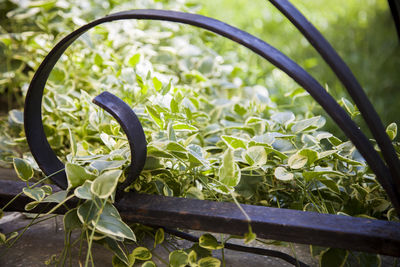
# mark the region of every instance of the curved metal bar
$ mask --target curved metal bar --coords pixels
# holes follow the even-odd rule
[[[129,173],[124,182],[120,183],[118,186],[116,197],[120,198],[124,188],[132,183],[140,174],[144,167],[147,156],[146,138],[141,124],[138,118],[134,112],[126,103],[116,96],[108,92],[103,92],[94,98],[93,102],[111,114],[118,122],[120,124],[126,135],[129,143],[131,154],[131,163]]]
[[[32,153],[40,168],[47,174],[60,170],[63,165],[52,150],[46,138],[42,124],[41,107],[43,91],[48,77],[52,69],[65,50],[83,33],[97,25],[107,22],[126,19],[149,19],[184,23],[206,29],[232,40],[248,48],[264,58],[285,72],[300,85],[309,92],[312,97],[322,106],[353,143],[366,160],[390,198],[396,210],[400,215],[400,198],[391,181],[386,179],[391,176],[389,170],[364,134],[360,130],[348,115],[317,81],[298,65],[278,50],[261,40],[245,32],[217,20],[199,15],[174,11],[156,10],[133,10],[117,13],[101,18],[83,26],[65,37],[48,54],[34,75],[27,93],[24,114],[24,118],[26,137]],[[56,176],[54,180],[58,185],[65,188],[65,172]]]
[[[400,4],[396,3],[396,0],[388,0],[388,2],[391,12],[394,22],[397,33],[400,42]]]
[[[224,248],[227,249],[244,252],[255,254],[272,257],[279,258],[295,266],[302,267],[308,267],[310,266],[301,261],[287,254],[280,251],[273,250],[256,247],[251,247],[239,245],[226,242],[228,243],[224,243]],[[167,233],[195,243],[199,241],[199,237],[177,230],[169,228],[163,227],[161,226],[164,230]],[[157,228],[160,226],[154,226],[150,225],[152,227]]]
[[[389,175],[387,179],[396,186],[397,192],[400,193],[400,161],[379,117],[371,103],[350,69],[329,43],[315,27],[303,16],[301,12],[297,9],[287,0],[269,0],[273,5],[290,20],[307,39],[323,58],[335,73],[345,87],[357,106],[379,146],[391,173],[391,178]],[[399,22],[395,15],[396,4],[389,0],[389,4],[391,4],[392,12],[395,22]]]

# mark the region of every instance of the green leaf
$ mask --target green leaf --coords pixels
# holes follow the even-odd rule
[[[116,262],[118,262],[120,265],[121,261],[124,265],[122,266],[126,267],[126,265],[131,266],[133,266],[134,262],[134,257],[132,261],[132,259],[128,259],[128,257],[125,253],[124,251],[118,243],[117,241],[109,237],[105,237],[97,241],[97,243],[99,243],[105,247],[107,249],[114,253],[113,261],[114,263],[114,257],[116,257],[120,260]],[[133,260],[133,264],[132,262]]]
[[[201,267],[220,267],[221,263],[220,260],[217,259],[212,257],[205,257],[207,258],[203,258],[198,261],[198,266]]]
[[[50,74],[49,79],[49,80],[61,83],[62,82],[64,82],[66,75],[65,71],[63,69],[57,68],[53,68],[53,69]]]
[[[130,254],[128,256],[128,265],[129,267],[133,267],[133,266],[136,261],[136,257],[135,259],[134,255]]]
[[[19,237],[19,233],[17,232],[11,232],[8,237],[8,238],[2,233],[0,233],[0,244],[4,244],[17,237],[18,235]]]
[[[223,135],[222,134],[221,138],[227,145],[229,147],[233,149],[243,148],[246,149],[248,141],[243,139],[231,136]]]
[[[218,243],[217,239],[212,235],[210,234],[203,234],[199,239],[199,245],[204,248],[212,250],[216,250],[221,249],[224,247],[223,244]]]
[[[309,159],[305,156],[297,153],[289,157],[288,162],[289,167],[293,169],[299,169],[305,166],[308,160]]]
[[[179,106],[177,101],[173,98],[172,100],[171,98],[170,106],[171,112],[175,113],[179,113]]]
[[[141,266],[142,267],[156,267],[155,263],[152,261],[148,261],[144,262]]]
[[[97,176],[87,171],[84,167],[71,163],[66,163],[65,168],[68,184],[68,189],[74,188],[81,185],[87,180],[92,180]]]
[[[59,191],[52,194],[43,199],[41,202],[50,203],[60,203],[64,201],[67,197],[67,190],[61,190],[63,191]]]
[[[311,149],[303,149],[298,152],[299,155],[306,156],[308,160],[307,161],[308,164],[310,165],[314,163],[318,158],[318,152],[315,151]]]
[[[131,254],[133,257],[139,260],[148,260],[152,258],[152,255],[150,251],[145,247],[138,247],[134,249]]]
[[[170,197],[174,196],[173,190],[166,184],[163,186],[163,194],[166,196],[172,196]]]
[[[132,241],[136,241],[136,238],[131,228],[123,222],[117,210],[111,203],[107,202],[101,214],[98,222],[95,229],[104,234],[132,240]],[[78,209],[78,216],[79,214],[79,208]],[[90,217],[91,212],[89,212]],[[97,212],[98,214],[98,209]]]
[[[328,188],[334,192],[338,194],[340,194],[340,191],[338,186],[336,182],[328,178],[324,177],[318,180]]]
[[[360,113],[357,108],[357,107],[352,104],[349,100],[343,97],[342,97],[340,101],[339,102],[341,106],[344,106],[347,111],[350,115],[352,117],[359,115]]]
[[[186,198],[192,198],[204,200],[204,196],[201,190],[200,190],[196,187],[190,187],[186,192]]]
[[[76,188],[74,191],[75,196],[81,199],[88,199],[88,200],[93,198],[91,190],[92,182],[93,181],[86,180],[84,184]]]
[[[233,150],[229,148],[225,152],[223,156],[222,163],[219,169],[219,174],[218,174],[220,182],[228,186],[233,187],[237,185],[240,181],[240,170],[239,166],[235,163]]]
[[[140,62],[140,54],[136,53],[138,54],[136,54],[129,58],[128,62],[129,66],[134,67]]]
[[[99,211],[94,201],[88,200],[79,206],[77,212],[78,217],[82,224],[90,225],[95,218]]]
[[[147,148],[147,155],[148,157],[152,156],[156,158],[173,158],[173,155],[172,155],[166,151],[164,149],[162,145],[154,143],[150,144],[149,144]]]
[[[317,257],[318,256],[326,250],[327,250],[327,248],[314,245],[310,245],[310,252],[313,257]]]
[[[46,195],[51,195],[52,193],[52,187],[48,185],[45,185],[40,188],[45,192]]]
[[[186,148],[181,145],[180,143],[172,141],[168,141],[166,146],[167,150],[177,152],[187,152]]]
[[[97,66],[101,66],[103,63],[103,59],[97,52],[94,57],[94,62]]]
[[[196,254],[195,250],[191,250],[189,254],[188,255],[188,261],[190,266],[195,265],[195,264],[197,261],[197,252]]]
[[[288,156],[277,150],[272,148],[266,147],[265,148],[267,152],[267,153],[271,153],[275,154],[282,160],[284,160],[288,158]]]
[[[15,109],[11,109],[13,110],[10,110],[8,114],[9,114],[9,119],[10,119],[12,123],[14,123],[18,125],[23,125],[24,123],[24,115],[22,111]]]
[[[338,146],[344,142],[342,141],[338,138],[334,136],[332,136],[328,138],[329,141],[332,145],[337,146]]]
[[[148,91],[148,87],[147,86],[140,75],[136,74],[136,80],[138,84],[141,89],[140,93],[144,96],[146,95]]]
[[[376,254],[367,253],[363,252],[364,253],[360,253],[358,257],[360,261],[360,266],[367,267],[381,267],[382,264],[380,255]]]
[[[348,255],[349,254],[347,250],[335,248],[329,248],[321,254],[320,259],[320,266],[323,267],[343,267],[346,262]]]
[[[116,188],[118,183],[119,177],[121,176],[122,172],[121,170],[111,170],[105,172],[96,178],[93,182],[91,186],[91,191],[92,193],[100,198],[107,198],[112,195]]]
[[[116,141],[110,136],[107,134],[103,132],[100,135],[100,137],[104,144],[111,150],[113,150],[116,145]]]
[[[164,165],[161,163],[161,159],[156,157],[148,156],[145,163],[144,170],[152,170],[165,169]]]
[[[32,188],[24,187],[23,190],[24,194],[29,197],[35,200],[40,202],[45,197],[45,193],[44,190],[38,187]]]
[[[169,255],[169,263],[171,267],[185,267],[188,262],[188,256],[186,252],[179,250],[175,250],[177,251],[172,251]]]
[[[172,122],[169,122],[167,126],[167,130],[168,138],[169,140],[177,142],[175,141],[177,141],[176,134],[172,125]]]
[[[277,167],[274,172],[274,176],[279,180],[284,181],[288,181],[293,179],[294,177],[294,175],[286,170],[284,167]]]
[[[27,211],[29,211],[37,207],[38,204],[40,204],[40,201],[33,201],[25,205],[24,209]]]
[[[6,236],[2,233],[0,233],[0,244],[5,244],[6,242]]]
[[[295,90],[289,92],[284,95],[285,97],[289,97],[293,99],[294,100],[299,97],[307,96],[310,94],[302,88],[298,88],[294,89]],[[314,59],[313,57],[312,59]]]
[[[319,122],[321,118],[321,116],[318,116],[298,121],[293,124],[291,128],[291,131],[295,133],[303,132],[311,129],[315,129],[322,125],[319,124]]]
[[[28,161],[25,160],[20,158],[14,158],[13,161],[14,168],[19,178],[24,181],[27,181],[32,178],[34,173],[33,169],[28,162]]]
[[[328,151],[323,151],[319,153],[318,154],[318,160],[322,159],[323,158],[329,157],[329,156],[334,154],[338,151],[336,150],[326,150]]]
[[[317,178],[317,179],[323,176],[323,175],[336,176],[345,176],[345,174],[337,171],[327,170],[323,170],[319,171],[307,171],[303,172],[303,176],[307,182],[315,178]]]
[[[163,95],[167,94],[171,89],[172,87],[171,81],[170,79],[169,83],[162,88],[161,93]]]
[[[249,163],[249,165],[261,166],[265,164],[267,160],[267,153],[264,147],[262,146],[253,146],[248,148],[244,155],[245,160]]]
[[[104,207],[103,211],[100,216],[99,220],[96,225],[96,230],[104,234],[121,238],[126,238],[136,242],[136,238],[131,228],[122,221],[118,211],[111,203],[107,202]],[[88,200],[78,208],[78,216],[82,223],[85,223],[93,226],[94,221],[100,211],[94,201]]]
[[[243,106],[239,104],[235,104],[234,106],[234,110],[238,115],[242,116],[246,114],[247,113],[247,109]]]
[[[162,88],[162,83],[155,77],[153,77],[152,81],[155,89],[157,92],[161,90]]]
[[[204,165],[208,167],[210,163],[209,162],[209,161],[204,158],[204,153],[202,147],[194,144],[190,144],[187,148],[188,148],[189,155],[188,153],[189,159],[190,164],[191,162],[191,167]]]
[[[146,105],[146,110],[147,112],[153,120],[160,128],[160,129],[164,129],[164,123],[160,116],[160,114],[152,107],[148,105]]]
[[[194,243],[190,249],[190,250],[195,251],[198,260],[199,259],[207,257],[211,257],[212,255],[212,251],[204,248],[202,247],[197,243]]]
[[[334,153],[333,156],[338,159],[342,161],[350,164],[351,165],[357,166],[361,166],[364,164],[358,161],[356,161],[352,159],[350,159],[341,155],[337,153]]]
[[[127,264],[123,262],[120,258],[115,255],[113,255],[112,262],[112,266],[115,267],[127,267]]]
[[[176,123],[173,125],[173,129],[176,131],[198,131],[198,128],[197,128],[192,125],[191,125],[184,123]]]
[[[106,170],[116,169],[120,169],[126,162],[126,160],[111,160],[113,161],[105,160],[93,160],[89,166],[98,170],[98,173],[101,173]]]
[[[397,125],[396,123],[392,123],[386,128],[386,132],[391,140],[394,140],[397,135]]]
[[[271,117],[272,120],[282,125],[284,125],[286,126],[294,120],[295,118],[294,114],[291,112],[277,112],[279,113],[274,113]]]
[[[80,222],[77,212],[77,208],[69,210],[64,216],[63,218],[64,230],[65,231],[71,231],[75,229],[81,229],[82,225],[81,220]]]
[[[264,180],[263,176],[265,175],[254,171],[242,171],[240,180],[239,184],[235,187],[235,192],[241,195],[241,197],[248,198],[248,199],[254,196],[257,192],[257,190],[262,182],[264,181]]]
[[[159,230],[158,228],[155,235],[154,248],[159,244],[161,244],[164,240],[164,232],[163,228],[159,228]]]
[[[28,6],[29,8],[33,8],[38,7],[44,9],[46,11],[50,10],[49,9],[54,7],[57,1],[55,0],[48,0],[44,1],[38,0],[40,1],[30,1]]]

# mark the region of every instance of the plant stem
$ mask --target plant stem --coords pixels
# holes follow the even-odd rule
[[[223,267],[226,267],[225,257],[224,248],[222,248],[221,253],[222,257],[222,261]],[[225,246],[226,239],[225,241],[224,238],[223,234],[221,234],[221,238],[223,246]]]
[[[88,246],[86,258],[85,263],[85,267],[88,267],[89,259],[90,256],[91,258],[91,252],[92,242],[93,240],[96,227],[97,224],[99,220],[103,210],[107,200],[106,198],[102,203],[102,205],[98,213],[92,230],[91,235],[88,241]],[[92,260],[93,262],[93,259]]]
[[[25,226],[22,232],[22,233],[19,234],[13,241],[5,250],[4,253],[0,255],[0,258],[6,253],[8,249],[12,247],[21,237],[29,228],[33,223],[41,214],[42,213],[38,213],[31,221],[27,226]]]
[[[290,242],[289,244],[292,251],[293,255],[296,260],[296,265],[299,266],[300,266],[299,262],[298,261],[296,253],[292,243]]]
[[[56,214],[45,218],[41,220],[36,221],[29,226],[31,226],[35,225],[39,223],[50,219],[59,216]],[[21,227],[16,229],[12,232],[17,232],[25,228],[26,227]]]

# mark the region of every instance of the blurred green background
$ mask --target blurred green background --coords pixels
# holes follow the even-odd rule
[[[368,96],[381,117],[384,124],[387,125],[392,122],[400,123],[399,111],[400,93],[400,47],[393,20],[386,0],[342,0],[330,1],[322,0],[316,1],[292,0],[291,2],[309,19],[326,38],[349,66],[365,90]],[[302,66],[322,84],[327,86],[331,94],[337,99],[344,97],[350,99],[343,87],[323,60],[299,32],[269,1],[263,0],[248,1],[244,0],[231,1],[227,0],[203,0],[200,13],[222,20],[254,34],[282,51]],[[270,68],[262,63],[257,62],[261,68]],[[296,88],[295,84],[288,82],[286,86]],[[355,118],[359,123],[363,125],[361,118]],[[299,100],[298,105],[303,105]]]

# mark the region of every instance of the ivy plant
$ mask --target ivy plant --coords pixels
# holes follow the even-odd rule
[[[71,198],[79,198],[79,205],[64,214],[64,229],[66,233],[66,245],[61,255],[48,261],[63,265],[67,264],[69,251],[78,242],[70,239],[72,231],[80,231],[79,240],[87,241],[88,249],[83,265],[88,266],[92,261],[91,249],[93,242],[99,243],[113,252],[112,266],[131,266],[139,262],[144,266],[155,266],[153,248],[142,246],[138,237],[147,234],[154,238],[154,247],[164,244],[164,230],[138,225],[128,225],[122,219],[114,206],[116,187],[125,178],[130,161],[129,144],[119,124],[109,115],[91,102],[92,98],[106,90],[122,98],[137,114],[144,128],[148,145],[146,164],[139,178],[125,189],[152,194],[241,203],[389,220],[398,220],[390,201],[368,166],[351,142],[339,138],[324,129],[325,118],[312,112],[312,106],[303,107],[304,112],[294,114],[292,106],[282,106],[278,100],[284,96],[293,98],[293,105],[301,106],[303,99],[310,98],[302,88],[288,91],[285,96],[270,94],[272,90],[259,78],[255,84],[239,77],[254,76],[244,56],[229,45],[224,49],[212,47],[221,39],[210,33],[177,24],[141,21],[122,21],[103,25],[84,35],[65,53],[50,75],[44,95],[42,112],[45,131],[51,147],[64,162],[68,183],[67,190],[53,192],[51,187],[38,183],[49,179],[43,175],[28,150],[24,133],[22,110],[14,109],[1,120],[0,157],[2,166],[14,166],[19,178],[27,183],[22,193],[33,199],[25,208],[28,212],[42,202],[55,203],[53,212]],[[73,29],[98,15],[133,7],[127,0],[118,5],[111,1],[102,7],[91,1],[84,2],[91,7],[76,11],[85,3],[56,1],[27,1],[23,3],[5,1],[9,4],[8,19],[20,25],[19,32],[14,34],[7,27],[0,38],[1,51],[9,62],[18,66],[2,72],[2,90],[18,88],[18,94],[25,94],[30,79],[45,55],[60,38]],[[221,261],[211,255],[213,250],[223,250],[223,243],[206,232],[192,248],[171,251],[165,262],[171,266],[220,266]],[[348,260],[349,251],[330,248],[311,247],[311,255],[319,257],[321,266],[342,265]],[[162,2],[146,0],[134,7],[168,8],[189,11],[197,7],[183,1]],[[360,113],[349,100],[343,98],[338,101],[354,118]],[[380,264],[379,256],[359,253],[355,256],[359,261]],[[0,235],[2,244],[11,245],[17,234]],[[393,141],[397,134],[397,124],[390,124],[386,130]],[[260,239],[250,230],[242,239],[246,243]],[[11,71],[19,75],[14,80],[6,77]],[[125,244],[137,244],[132,251],[126,249]]]

